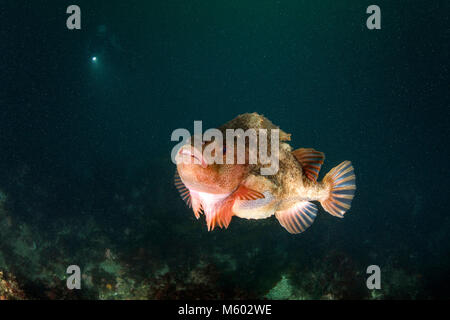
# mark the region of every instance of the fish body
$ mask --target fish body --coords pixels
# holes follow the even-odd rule
[[[285,229],[291,233],[299,233],[305,231],[314,221],[318,208],[312,201],[319,201],[327,212],[341,219],[350,207],[356,187],[353,167],[349,161],[345,161],[330,171],[321,182],[317,180],[324,157],[323,153],[310,148],[303,148],[295,150],[287,143],[290,139],[290,135],[280,129],[265,117],[256,113],[246,113],[238,116],[218,129],[226,136],[227,129],[257,130],[264,129],[270,132],[275,129],[278,133],[277,140],[272,141],[272,135],[267,134],[269,151],[275,141],[278,146],[277,160],[279,168],[273,175],[261,175],[261,169],[271,165],[260,161],[251,164],[248,160],[252,151],[246,140],[245,160],[244,164],[230,163],[217,164],[206,161],[203,152],[208,144],[218,143],[215,141],[202,145],[201,150],[190,142],[181,148],[176,157],[177,166],[176,185],[185,201],[192,207],[197,219],[203,213],[206,217],[208,230],[212,230],[216,226],[227,228],[233,216],[248,219],[265,219],[274,215]],[[223,157],[229,152],[237,159],[236,150],[224,150]],[[198,163],[186,163],[186,158],[195,159]]]

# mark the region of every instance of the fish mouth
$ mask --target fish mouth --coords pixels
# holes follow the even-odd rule
[[[183,146],[178,153],[176,157],[176,162],[178,163],[191,164],[196,164],[201,165],[202,169],[207,167],[207,163],[204,158],[201,152],[193,146],[187,145],[188,146]]]

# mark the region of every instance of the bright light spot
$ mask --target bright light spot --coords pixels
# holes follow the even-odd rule
[[[92,57],[92,61],[95,62],[97,61],[97,57],[93,56],[95,57]]]

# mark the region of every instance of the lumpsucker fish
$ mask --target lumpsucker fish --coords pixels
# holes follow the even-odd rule
[[[248,219],[265,219],[274,215],[281,225],[289,232],[293,234],[301,233],[311,226],[316,217],[318,206],[312,202],[317,200],[329,214],[341,218],[350,208],[356,189],[354,169],[350,161],[344,161],[329,171],[321,181],[317,181],[325,157],[323,153],[310,148],[293,149],[287,142],[291,140],[291,135],[282,130],[265,117],[256,113],[246,113],[239,116],[218,128],[223,135],[223,141],[211,140],[196,145],[193,138],[179,149],[175,158],[177,169],[175,176],[175,184],[182,197],[193,210],[197,219],[204,213],[208,231],[213,230],[216,226],[228,228],[233,216]],[[264,162],[258,156],[255,163],[248,161],[255,152],[249,145],[250,138],[245,139],[244,162],[239,163],[236,142],[231,149],[225,141],[227,129],[256,130],[265,129],[266,135],[257,135],[258,145],[262,138],[267,140],[268,155],[272,156],[274,142],[277,142],[278,150],[276,157],[272,157],[270,162]],[[208,146],[216,160],[223,156],[223,161],[212,162],[206,158],[204,152]],[[262,169],[272,166],[276,160],[278,170],[272,174],[262,174]],[[233,161],[224,160],[229,156]],[[233,141],[237,142],[238,136]],[[276,131],[276,135],[271,134]]]

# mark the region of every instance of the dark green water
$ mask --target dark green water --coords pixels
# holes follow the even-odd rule
[[[373,1],[76,1],[81,9],[81,30],[66,29],[67,9],[71,1],[2,1],[0,8],[0,201],[0,270],[11,280],[14,275],[24,297],[47,299],[70,298],[109,299],[243,298],[342,299],[431,299],[449,298],[447,287],[450,264],[450,221],[448,216],[449,58],[449,1],[377,1],[382,15],[381,30],[366,29],[366,9]],[[343,160],[352,160],[357,177],[357,194],[345,219],[337,219],[320,210],[312,227],[300,236],[287,233],[274,218],[252,221],[234,218],[229,228],[207,232],[203,216],[199,221],[185,205],[173,185],[174,164],[170,160],[172,130],[179,128],[193,129],[193,120],[202,120],[204,128],[216,127],[244,112],[259,112],[292,135],[292,147],[312,147],[327,154],[321,176]],[[83,290],[68,291],[65,285],[66,267],[72,264],[80,265],[83,275]],[[381,290],[371,291],[366,288],[366,267],[373,264],[381,266]]]

